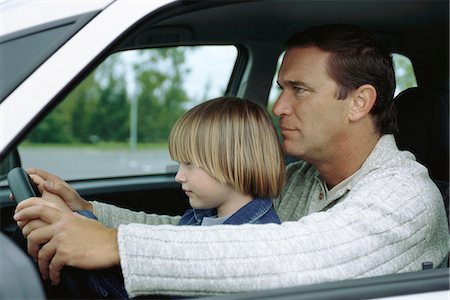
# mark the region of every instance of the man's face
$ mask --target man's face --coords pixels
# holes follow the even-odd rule
[[[337,100],[338,85],[327,73],[327,60],[331,54],[316,47],[310,47],[294,47],[287,50],[281,66],[278,78],[278,83],[282,91],[273,108],[273,113],[279,117],[284,149],[290,155],[306,160],[311,163],[323,162],[333,157],[336,147],[339,143],[343,143],[347,134],[349,103],[348,99]]]

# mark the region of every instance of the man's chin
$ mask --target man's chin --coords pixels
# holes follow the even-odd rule
[[[296,148],[296,145],[292,143],[291,144],[288,140],[284,140],[283,143],[283,149],[286,155],[297,158],[298,159],[302,159],[302,155],[301,151],[298,146]]]

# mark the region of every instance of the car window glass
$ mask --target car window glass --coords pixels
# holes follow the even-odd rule
[[[400,54],[394,53],[392,55],[394,64],[394,68],[396,80],[396,86],[395,95],[399,94],[402,91],[408,88],[413,87],[417,87],[417,83],[412,63],[409,58],[405,56]]]
[[[104,61],[87,77],[35,128],[18,148],[23,167],[36,167],[44,169],[67,180],[135,175],[171,173],[177,170],[177,164],[170,159],[167,144],[168,135],[173,124],[186,110],[207,99],[224,95],[237,57],[237,49],[233,46],[191,46],[125,51],[111,55]]]
[[[48,49],[54,40],[58,40],[61,35],[67,31],[70,25],[54,28],[30,35],[6,41],[0,41],[0,56],[10,58],[12,59],[3,59],[0,65],[0,75],[2,79],[2,83],[0,86],[0,98],[3,100],[8,93],[14,88],[16,83],[21,81],[37,67],[48,53],[52,53]]]

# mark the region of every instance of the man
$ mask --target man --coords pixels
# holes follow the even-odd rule
[[[417,163],[411,153],[398,151],[392,134],[396,128],[392,99],[395,85],[391,57],[363,30],[348,25],[330,25],[310,29],[289,39],[278,79],[282,92],[273,109],[274,114],[279,117],[285,151],[302,160],[287,166],[287,183],[282,196],[275,200],[275,206],[284,224],[201,227],[150,226],[145,224],[175,224],[179,219],[133,212],[105,204],[85,201],[65,183],[53,175],[37,170],[31,172],[36,180],[49,191],[62,197],[72,210],[82,209],[93,211],[101,223],[48,206],[38,197],[19,204],[15,217],[28,239],[30,254],[38,260],[41,273],[58,283],[60,269],[66,265],[86,269],[97,269],[120,265],[129,297],[150,294],[200,295],[284,287],[410,271],[420,270],[422,262],[432,262],[435,267],[446,263],[447,245],[446,217],[440,193],[429,177],[426,168]]]

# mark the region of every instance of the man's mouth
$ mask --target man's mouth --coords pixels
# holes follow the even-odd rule
[[[295,129],[290,127],[287,125],[286,124],[285,120],[281,120],[280,118],[280,121],[279,126],[281,131],[289,132],[290,131],[295,131]]]
[[[284,132],[295,131],[295,129],[283,126],[280,126],[281,131]]]

